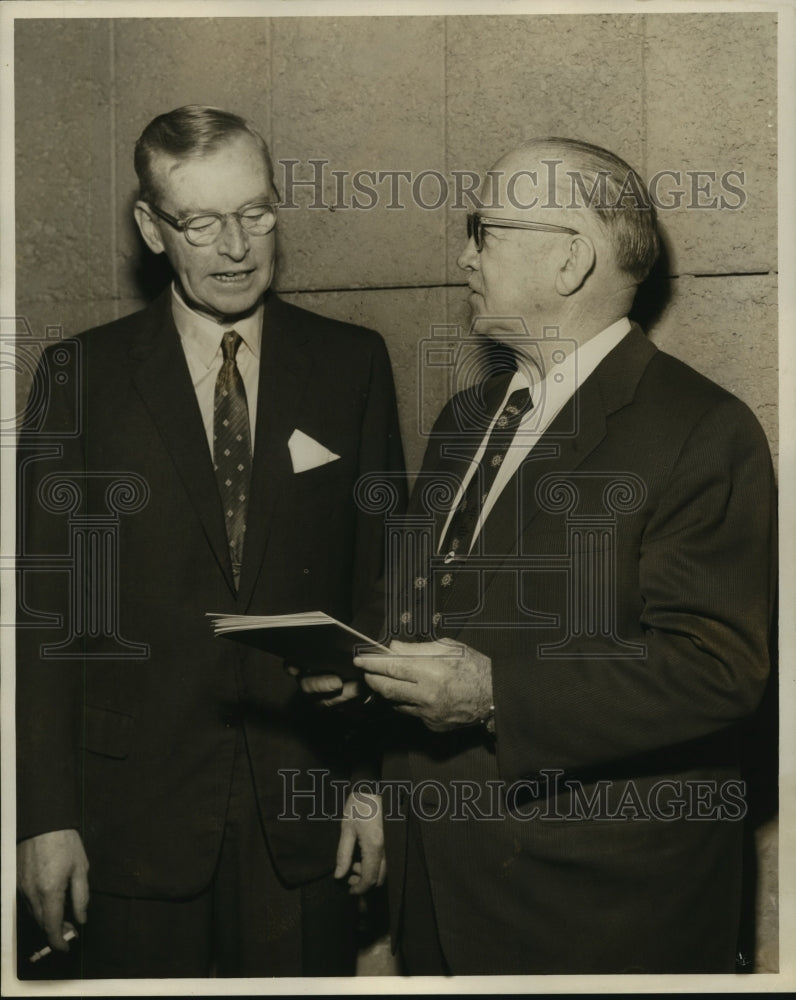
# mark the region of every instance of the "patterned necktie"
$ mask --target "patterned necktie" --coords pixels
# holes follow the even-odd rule
[[[236,354],[242,338],[234,331],[226,331],[222,341],[223,363],[215,384],[213,453],[215,470],[224,513],[235,584],[237,589],[242,561],[251,466],[251,451],[249,417],[245,389],[236,361]]]
[[[529,388],[525,387],[513,391],[496,420],[486,445],[484,453],[453,515],[445,537],[445,544],[440,551],[447,552],[446,561],[451,561],[457,557],[465,557],[470,549],[478,519],[510,445],[523,417],[532,407]]]

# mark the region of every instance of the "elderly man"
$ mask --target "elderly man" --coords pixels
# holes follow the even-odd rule
[[[395,929],[409,974],[732,972],[738,923],[743,796],[738,767],[737,723],[755,709],[766,681],[773,584],[774,488],[768,445],[754,417],[741,401],[654,346],[627,317],[637,291],[659,252],[655,215],[640,178],[614,154],[579,141],[543,138],[526,143],[497,162],[468,225],[468,242],[458,262],[467,275],[476,330],[515,348],[516,368],[454,397],[436,422],[410,510],[434,532],[430,566],[400,567],[408,585],[391,654],[360,656],[370,686],[404,717],[384,763],[387,858]],[[440,489],[449,488],[450,505],[439,511]]]
[[[401,468],[402,460],[390,364],[383,342],[376,333],[323,318],[280,301],[270,290],[275,260],[278,195],[266,143],[244,119],[220,109],[191,106],[159,116],[141,134],[134,157],[141,188],[134,215],[148,249],[169,259],[175,280],[148,309],[79,336],[71,354],[45,352],[20,442],[21,552],[34,560],[72,553],[71,573],[26,572],[22,579],[17,691],[19,884],[54,949],[66,949],[65,895],[80,928],[81,974],[87,977],[338,975],[354,972],[356,903],[341,876],[348,872],[356,839],[363,850],[350,879],[357,894],[380,879],[380,848],[354,816],[345,826],[334,880],[342,785],[321,785],[346,777],[351,747],[339,718],[315,716],[276,657],[212,634],[206,613],[278,613],[321,609],[348,620],[381,572],[382,525],[354,505],[353,486],[363,473]]]

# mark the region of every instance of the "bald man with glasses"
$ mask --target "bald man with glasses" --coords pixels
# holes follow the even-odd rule
[[[432,526],[427,562],[390,568],[396,617],[390,653],[357,658],[373,691],[393,707],[395,726],[383,761],[385,829],[394,935],[409,974],[696,973],[733,972],[739,920],[744,793],[738,757],[738,726],[755,710],[766,684],[774,585],[774,483],[767,441],[743,402],[653,345],[627,314],[659,251],[655,212],[638,174],[612,153],[578,140],[531,140],[499,161],[489,175],[458,263],[467,277],[475,334],[512,348],[515,363],[454,396],[436,420],[409,513]],[[307,677],[304,688],[320,691],[324,681]]]
[[[147,309],[77,337],[66,373],[54,346],[42,358],[20,447],[21,551],[34,558],[69,552],[73,520],[96,532],[114,522],[100,552],[90,547],[70,578],[56,571],[27,574],[20,589],[24,616],[34,611],[35,627],[19,628],[17,685],[19,885],[53,950],[66,950],[65,936],[78,924],[76,975],[90,978],[345,975],[355,972],[357,895],[384,878],[381,842],[367,823],[340,824],[353,747],[345,715],[318,716],[273,655],[213,635],[208,612],[277,614],[318,609],[351,620],[382,568],[383,543],[381,519],[357,509],[353,487],[362,474],[403,468],[391,369],[384,343],[376,333],[306,312],[282,301],[272,292],[279,199],[267,144],[244,118],[216,108],[188,106],[157,117],[144,130],[134,152],[140,190],[134,214],[145,244],[170,262],[174,281]]]

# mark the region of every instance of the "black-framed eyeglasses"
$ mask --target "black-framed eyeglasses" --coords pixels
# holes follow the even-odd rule
[[[476,246],[476,250],[480,253],[484,245],[484,230],[491,227],[498,228],[516,229],[577,235],[577,230],[552,224],[490,217],[483,216],[477,213],[469,213],[467,217],[467,231],[468,239],[473,238]]]
[[[265,236],[275,228],[277,216],[277,203],[261,203],[249,206],[240,211],[222,214],[207,212],[180,220],[152,204],[148,206],[157,216],[183,234],[188,242],[196,246],[204,246],[213,243],[220,234],[227,219],[235,218],[246,233],[253,236]]]

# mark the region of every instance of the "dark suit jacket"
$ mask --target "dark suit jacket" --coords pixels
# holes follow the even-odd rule
[[[495,742],[479,726],[436,735],[411,718],[402,727],[385,765],[385,778],[411,782],[419,821],[443,949],[454,974],[732,971],[739,895],[742,802],[734,724],[754,710],[766,681],[774,575],[774,487],[768,446],[756,420],[741,401],[658,349],[635,327],[596,369],[540,440],[487,518],[479,549],[458,569],[442,566],[434,572],[438,634],[454,637],[491,657],[496,715]],[[484,431],[473,418],[478,402],[458,396],[445,408],[436,426],[419,483],[462,474]],[[403,823],[386,823],[394,922],[399,924],[405,844]],[[505,381],[485,389],[498,403]],[[411,509],[423,512],[418,488]]]
[[[74,826],[84,836],[94,888],[114,893],[167,897],[187,896],[207,886],[219,851],[238,723],[243,724],[272,857],[286,883],[301,883],[333,869],[341,795],[326,785],[347,768],[345,734],[338,716],[310,710],[278,660],[235,641],[215,638],[205,613],[276,613],[318,609],[349,620],[382,568],[382,519],[357,510],[353,485],[364,472],[401,469],[402,459],[390,363],[383,342],[374,332],[323,318],[268,296],[266,302],[248,527],[239,593],[234,590],[223,519],[207,440],[166,294],[147,309],[47,350],[34,389],[20,449],[21,607],[18,635],[18,837]],[[341,457],[302,473],[293,473],[287,441],[296,427]],[[285,792],[314,790],[315,794],[292,798]]]

